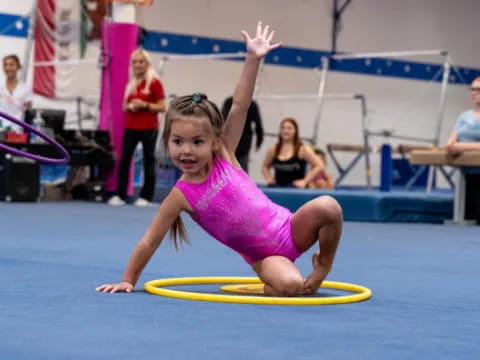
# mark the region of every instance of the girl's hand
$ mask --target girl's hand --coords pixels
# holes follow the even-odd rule
[[[134,291],[134,286],[126,281],[123,281],[117,284],[105,284],[100,286],[96,288],[96,291],[101,292],[108,293],[125,292],[130,293]]]
[[[271,42],[276,31],[269,32],[269,25],[266,25],[263,29],[261,20],[259,21],[257,27],[256,35],[252,40],[246,31],[241,31],[242,35],[246,42],[247,48],[247,53],[252,55],[259,59],[263,58],[268,52],[281,46],[280,42],[272,45]]]

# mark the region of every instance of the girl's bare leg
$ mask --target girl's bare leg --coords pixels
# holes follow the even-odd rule
[[[296,244],[299,250],[303,252],[307,251],[317,240],[319,241],[320,251],[315,253],[312,260],[313,266],[313,272],[306,278],[304,286],[304,293],[308,294],[316,292],[323,281],[331,270],[338,245],[342,230],[343,220],[342,210],[336,200],[329,196],[323,196],[310,201],[301,207],[292,217],[292,228]]]
[[[284,297],[289,296],[298,296],[303,292],[304,280],[301,273],[294,263],[288,259],[282,256],[270,256],[252,264],[253,269],[265,285],[264,290],[265,295],[270,296],[280,296]]]

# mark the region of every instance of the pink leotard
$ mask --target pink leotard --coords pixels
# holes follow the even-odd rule
[[[191,183],[180,179],[175,185],[186,198],[193,210],[192,218],[210,235],[225,245],[238,252],[249,264],[269,256],[276,255],[284,256],[293,261],[300,256],[301,252],[296,247],[291,228],[291,219],[292,215],[289,210],[274,203],[260,190],[244,171],[236,168],[223,158],[215,157],[213,161],[211,171],[208,178],[203,183]]]

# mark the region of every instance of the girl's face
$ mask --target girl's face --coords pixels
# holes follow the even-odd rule
[[[474,105],[479,106],[480,106],[480,80],[475,80],[477,81],[473,81],[471,85],[471,95]]]
[[[19,67],[16,61],[12,58],[6,58],[3,62],[3,69],[5,74],[7,78],[15,78],[17,75],[19,68]]]
[[[139,78],[144,76],[146,73],[148,69],[149,65],[148,61],[142,54],[138,53],[137,52],[132,58],[131,64],[134,76]]]
[[[293,141],[294,138],[296,134],[296,130],[294,126],[291,122],[287,121],[285,121],[281,124],[280,131],[280,135],[283,141]]]
[[[182,170],[187,179],[193,180],[197,177],[203,177],[217,147],[218,142],[212,131],[208,118],[204,117],[184,116],[173,121],[168,142],[168,150],[171,158],[175,166]]]

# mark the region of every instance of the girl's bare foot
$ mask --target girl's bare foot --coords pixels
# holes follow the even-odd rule
[[[332,266],[326,266],[320,263],[320,252],[318,251],[313,254],[312,258],[312,262],[313,270],[309,276],[305,280],[304,285],[303,294],[315,294],[328,274]]]

